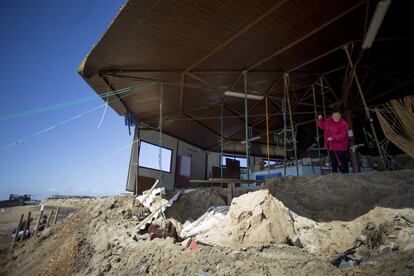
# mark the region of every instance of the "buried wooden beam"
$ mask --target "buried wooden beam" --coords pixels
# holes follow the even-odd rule
[[[38,218],[36,224],[34,231],[34,236],[36,236],[37,232],[38,234],[41,219],[44,213],[44,211],[42,207],[41,208],[40,213]]]
[[[60,207],[57,207],[56,212],[53,223],[55,225],[57,222],[60,210]]]
[[[21,214],[19,221],[16,228],[15,235],[12,242],[11,247],[12,250],[14,246],[18,238],[18,237],[22,223],[24,216],[24,214]]]
[[[51,217],[53,216],[54,212],[54,210],[51,210],[48,217],[46,222],[45,229],[50,226]]]
[[[28,212],[26,222],[24,226],[22,235],[20,239],[20,240],[22,243],[25,238],[26,234],[26,232],[29,230],[30,226],[31,212]]]

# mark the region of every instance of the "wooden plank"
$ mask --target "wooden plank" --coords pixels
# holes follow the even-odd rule
[[[18,236],[19,232],[24,216],[24,214],[21,214],[19,221],[17,225],[15,235],[12,242],[11,247],[12,250],[13,248],[15,243],[16,243]]]
[[[218,178],[211,178],[207,180],[197,179],[191,179],[190,182],[191,183],[207,184],[214,183],[252,183],[254,182],[259,183],[263,183],[266,181],[262,180],[257,180],[239,179],[234,179],[222,178],[224,179]]]
[[[34,232],[34,235],[35,237],[39,229],[40,221],[43,215],[44,211],[41,209],[39,216],[37,220]]]
[[[20,240],[22,243],[26,235],[26,231],[28,230],[30,226],[31,212],[28,212],[27,218],[26,220],[26,224],[25,224],[23,229],[23,233],[20,239]]]
[[[228,183],[227,194],[227,204],[230,205],[231,205],[232,198],[234,197],[234,192],[235,184],[237,183],[231,182],[233,183]]]
[[[60,209],[60,207],[57,207],[56,212],[53,223],[55,225],[57,222]]]
[[[53,216],[54,210],[51,210],[47,219],[46,225],[45,228],[45,230],[48,226],[49,228],[51,217]]]

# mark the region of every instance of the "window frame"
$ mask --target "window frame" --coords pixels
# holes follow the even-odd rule
[[[174,149],[158,145],[142,139],[139,140],[140,145],[139,143],[138,160],[138,167],[159,172],[160,171],[167,173],[172,173],[172,163],[174,151]],[[171,151],[171,155],[170,162],[169,171],[164,171],[166,170],[152,168],[144,166],[142,166],[140,161],[141,145],[142,142],[146,143],[150,145],[164,149]]]
[[[247,165],[247,160],[245,156],[230,155],[224,154],[223,153],[223,157],[224,159],[227,158],[235,160],[238,160],[235,158],[240,158],[245,159]],[[223,162],[224,160],[223,161],[220,154],[219,156],[219,166],[225,167],[227,166],[223,164]],[[240,166],[241,169],[247,169],[247,166]]]

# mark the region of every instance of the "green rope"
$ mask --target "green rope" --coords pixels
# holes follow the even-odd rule
[[[10,144],[6,145],[1,148],[1,151],[5,150],[14,146],[22,143],[28,140],[47,132],[58,127],[66,124],[85,115],[105,106],[107,104],[105,103],[98,106],[83,112],[82,112],[75,116],[60,122],[44,129],[34,133],[30,135],[20,139]],[[132,91],[129,92],[134,93],[135,93],[140,91],[150,86],[154,86],[157,82],[153,82],[151,83],[141,87],[140,89],[136,89]],[[120,99],[121,99],[131,94],[126,94],[119,98]]]
[[[65,108],[71,106],[88,102],[101,98],[124,94],[127,93],[134,92],[138,89],[142,89],[146,87],[151,86],[158,82],[153,82],[153,81],[143,86],[141,85],[133,86],[116,90],[109,92],[95,95],[81,98],[60,103],[43,107],[33,109],[21,112],[0,116],[0,121],[12,120],[18,118],[25,117],[36,114]]]

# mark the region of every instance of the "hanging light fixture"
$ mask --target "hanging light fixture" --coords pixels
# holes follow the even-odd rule
[[[245,98],[245,94],[243,93],[230,91],[226,91],[224,94],[227,96],[232,97],[243,98],[243,99]],[[263,100],[264,97],[261,95],[251,94],[247,94],[247,99],[256,100]]]
[[[258,136],[254,137],[250,139],[249,138],[249,142],[256,141],[256,140],[260,140],[261,138],[261,136]],[[246,143],[245,139],[244,141],[241,141],[241,144],[246,144]]]
[[[376,9],[372,18],[367,32],[363,41],[362,48],[363,49],[370,49],[375,39],[379,29],[386,14],[390,4],[391,4],[391,0],[382,0],[378,2]]]

